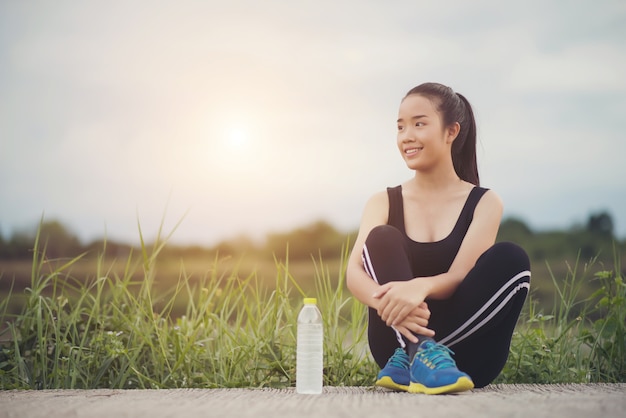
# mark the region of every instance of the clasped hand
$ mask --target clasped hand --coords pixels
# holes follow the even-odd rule
[[[428,328],[428,324],[430,316],[430,311],[425,301],[426,295],[422,286],[414,281],[408,281],[404,282],[390,282],[382,285],[372,297],[381,300],[377,308],[377,313],[386,324],[394,328],[409,340],[415,343],[417,342],[416,334],[433,337],[435,332]]]

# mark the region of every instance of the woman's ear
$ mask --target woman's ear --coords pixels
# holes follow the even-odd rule
[[[446,137],[446,143],[450,144],[451,143],[455,140],[458,135],[460,131],[460,124],[457,122],[452,123],[454,124],[449,125],[446,129],[445,133]]]

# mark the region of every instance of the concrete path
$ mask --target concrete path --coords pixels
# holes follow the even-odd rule
[[[101,417],[105,418],[140,417],[158,418],[163,417],[241,417],[270,418],[289,417],[359,418],[422,417],[432,418],[443,417],[540,417],[595,418],[626,417],[626,383],[621,384],[579,385],[497,385],[456,395],[427,396],[393,392],[378,388],[364,387],[326,387],[322,395],[299,395],[292,389],[235,389],[107,390],[0,391],[0,417],[32,418]]]

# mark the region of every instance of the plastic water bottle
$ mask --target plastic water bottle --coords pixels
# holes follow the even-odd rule
[[[296,392],[303,394],[321,394],[323,383],[323,330],[322,315],[317,307],[315,298],[305,298],[303,307],[298,316],[297,327],[296,382]]]

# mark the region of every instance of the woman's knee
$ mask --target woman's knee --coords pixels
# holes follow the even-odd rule
[[[530,260],[525,250],[518,245],[512,242],[498,242],[488,249],[481,257],[497,261],[499,263],[512,267],[521,271],[530,270]]]
[[[363,251],[363,259],[366,270],[374,280],[381,284],[394,280],[407,280],[414,277],[406,247],[406,241],[403,235],[397,228],[387,225],[382,225],[373,228],[366,239]]]
[[[404,244],[404,238],[401,232],[397,228],[390,225],[378,225],[371,230],[366,239],[366,245],[370,246],[373,244],[377,246],[387,247],[396,245],[403,246]]]

